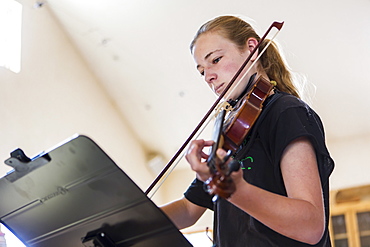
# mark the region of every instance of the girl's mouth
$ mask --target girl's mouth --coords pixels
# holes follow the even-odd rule
[[[219,95],[223,92],[223,89],[224,83],[221,84],[215,88],[215,93]]]

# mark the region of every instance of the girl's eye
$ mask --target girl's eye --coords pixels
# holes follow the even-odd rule
[[[221,59],[223,57],[219,57],[215,58],[212,62],[214,63],[212,64],[217,64]]]
[[[222,58],[222,56],[221,56],[219,57],[218,57],[212,60],[212,64],[217,64]],[[203,76],[204,76],[205,73],[203,69],[202,71],[199,71],[202,77]]]

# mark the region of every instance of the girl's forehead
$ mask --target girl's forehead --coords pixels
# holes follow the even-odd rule
[[[225,38],[221,35],[216,33],[210,33],[205,33],[199,36],[197,40],[194,45],[193,52],[193,56],[198,58],[199,59],[205,59],[210,52],[220,51],[223,50],[228,49],[235,46],[231,41]]]
[[[200,43],[216,43],[214,44],[221,43],[230,43],[231,41],[227,39],[223,36],[217,32],[208,32],[200,35],[195,43],[195,45],[199,44]]]

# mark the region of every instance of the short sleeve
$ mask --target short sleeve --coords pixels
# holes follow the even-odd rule
[[[308,105],[296,98],[287,98],[288,104],[285,102],[284,107],[279,106],[279,102],[277,102],[278,110],[274,112],[279,114],[272,118],[268,124],[272,124],[274,126],[270,130],[267,137],[270,141],[268,147],[270,150],[274,165],[278,168],[284,150],[290,142],[299,137],[307,137],[311,142],[315,149],[322,183],[326,183],[326,182],[334,167],[334,163],[330,156],[325,143],[325,137],[323,125],[319,117]]]
[[[188,188],[186,192],[184,194],[185,198],[191,202],[199,206],[200,206],[213,210],[214,206],[212,200],[213,196],[208,193],[204,190],[204,183],[198,179],[194,179],[194,180]]]

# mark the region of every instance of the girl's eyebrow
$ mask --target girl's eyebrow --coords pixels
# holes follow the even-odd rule
[[[207,60],[212,54],[216,52],[221,51],[221,49],[217,49],[213,51],[212,51],[207,54],[206,55],[204,58],[204,60]],[[196,69],[197,67],[197,69],[202,66],[198,65],[197,65]]]

